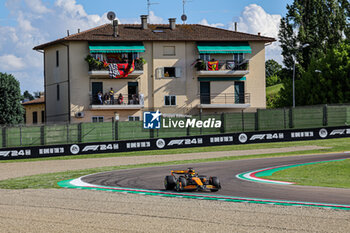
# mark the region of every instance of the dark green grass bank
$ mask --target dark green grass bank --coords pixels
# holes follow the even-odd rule
[[[326,163],[322,163],[291,168],[284,170],[276,172],[271,176],[266,176],[262,178],[283,181],[294,182],[299,185],[314,186],[327,187],[346,188],[350,188],[350,159],[346,159],[346,160],[334,162]]]

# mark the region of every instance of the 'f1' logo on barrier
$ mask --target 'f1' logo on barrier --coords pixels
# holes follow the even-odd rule
[[[160,119],[161,114],[158,109],[156,112],[144,112],[143,121],[143,128],[146,129],[159,129],[161,126],[161,117]]]

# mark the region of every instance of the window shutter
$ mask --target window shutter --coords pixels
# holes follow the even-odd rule
[[[164,76],[164,67],[160,68],[157,68],[156,71],[156,75],[157,73],[156,77],[159,78],[163,78]]]
[[[175,71],[175,75],[177,78],[181,78],[182,76],[182,69],[180,67],[176,67]]]

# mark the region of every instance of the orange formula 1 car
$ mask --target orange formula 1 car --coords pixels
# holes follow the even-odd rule
[[[222,188],[221,187],[219,179],[216,177],[209,177],[209,180],[206,176],[200,175],[199,175],[192,169],[194,168],[188,168],[188,170],[175,170],[171,171],[171,175],[165,177],[164,184],[166,190],[175,190],[180,192],[181,191],[202,191],[209,190],[213,192],[215,192]]]

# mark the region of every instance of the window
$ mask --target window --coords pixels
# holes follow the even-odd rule
[[[176,96],[172,95],[168,96],[165,96],[165,106],[175,106],[176,104]]]
[[[102,61],[106,59],[105,56],[105,54],[93,53],[95,54],[91,54],[91,55],[94,59]]]
[[[37,112],[33,112],[32,114],[33,118],[33,124],[37,124],[38,123]]]
[[[41,115],[42,123],[46,122],[45,121],[45,112],[43,111],[41,111]]]
[[[92,122],[95,123],[100,122],[104,122],[104,117],[102,116],[93,116],[92,118]]]
[[[200,54],[199,58],[204,61],[210,61],[210,54]]]
[[[57,91],[57,101],[61,100],[60,99],[60,87],[58,83],[56,87]]]
[[[161,67],[156,69],[156,78],[178,78],[182,77],[182,69],[179,67]]]
[[[163,46],[163,56],[175,56],[176,54],[175,46]]]
[[[56,67],[59,67],[59,52],[57,49],[56,54]]]
[[[164,67],[164,77],[176,77],[175,73],[176,71],[175,72],[175,67]]]
[[[237,63],[239,64],[244,61],[244,54],[242,53],[237,53],[233,55],[233,60]]]
[[[129,116],[128,119],[130,121],[140,121],[140,117],[138,116]]]

